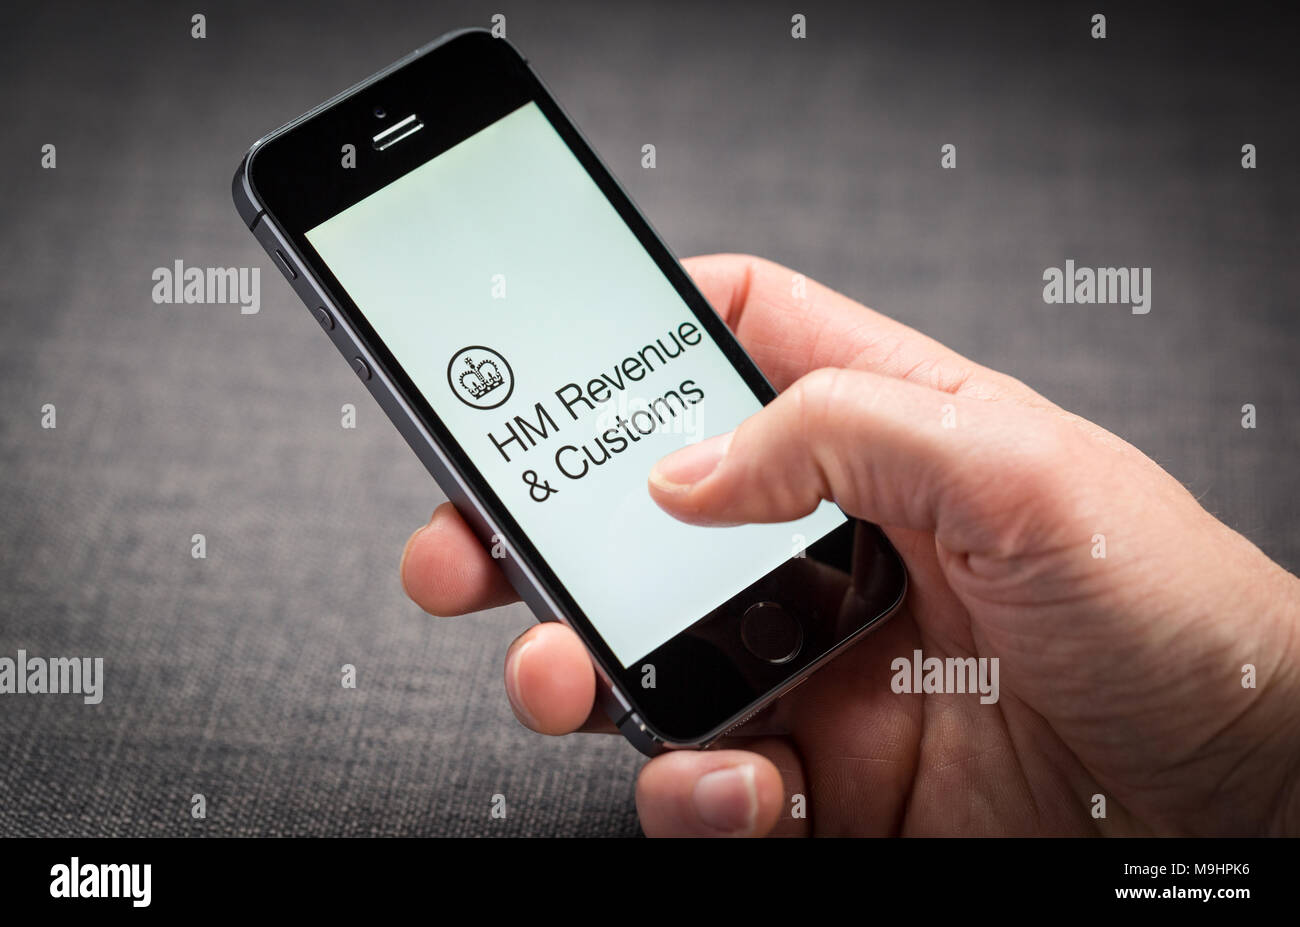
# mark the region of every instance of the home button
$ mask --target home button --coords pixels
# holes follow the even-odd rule
[[[744,613],[741,623],[741,638],[744,645],[755,657],[774,664],[782,664],[790,661],[799,653],[803,642],[803,632],[798,621],[775,602],[760,602],[749,607]]]

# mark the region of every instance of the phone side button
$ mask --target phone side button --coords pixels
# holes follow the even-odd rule
[[[361,357],[354,357],[351,361],[351,365],[354,371],[362,381],[368,381],[371,377],[371,371],[366,362]]]
[[[297,280],[298,273],[292,264],[281,250],[277,248],[273,253],[283,272],[290,281]]]
[[[312,310],[314,315],[321,326],[326,331],[330,331],[334,329],[335,325],[334,319],[327,307],[319,306]]]

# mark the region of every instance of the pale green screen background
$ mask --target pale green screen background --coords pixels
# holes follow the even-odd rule
[[[625,391],[610,386],[611,399],[594,410],[575,403],[573,419],[555,392],[606,375],[617,382],[621,363],[658,339],[675,351],[668,334],[695,318],[536,105],[529,103],[306,234],[407,373],[624,665],[630,665],[845,520],[830,504],[795,523],[727,528],[687,527],[663,513],[650,499],[645,480],[654,461],[684,444],[731,430],[761,405],[707,334],[672,359],[637,381],[622,377]],[[504,405],[485,411],[455,399],[447,377],[448,364],[461,348],[480,344],[500,353],[513,369],[513,393]],[[579,479],[567,478],[556,465],[557,450],[571,473],[581,469],[585,447],[601,460],[596,438],[670,390],[680,394],[688,379],[705,397],[648,435],[642,436]],[[507,463],[487,435],[505,443],[516,416],[538,426],[540,404],[556,425],[532,447],[509,442]],[[522,474],[529,469],[557,492],[535,502]]]

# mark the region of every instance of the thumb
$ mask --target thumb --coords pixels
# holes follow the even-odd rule
[[[710,525],[789,521],[811,513],[823,499],[833,501],[851,515],[883,525],[939,533],[944,524],[959,523],[982,533],[989,515],[1007,513],[1011,489],[1023,495],[1051,467],[1038,449],[1054,454],[1048,425],[1015,429],[1011,409],[1033,414],[1021,407],[967,398],[861,370],[825,369],[810,372],[732,432],[689,446],[661,459],[649,476],[652,498],[671,515],[690,523]]]

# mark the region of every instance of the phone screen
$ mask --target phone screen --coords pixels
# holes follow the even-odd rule
[[[487,483],[491,486],[625,668],[847,521],[829,502],[795,523],[714,528],[690,526],[669,517],[651,501],[645,481],[656,460],[687,443],[730,431],[762,405],[536,104],[528,103],[308,231],[305,235]]]

